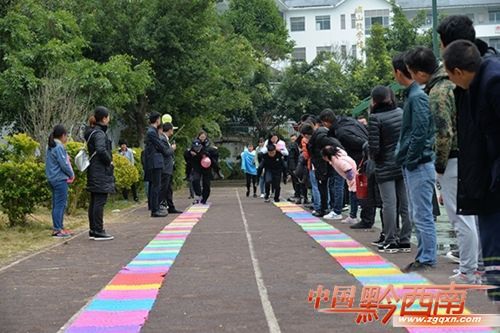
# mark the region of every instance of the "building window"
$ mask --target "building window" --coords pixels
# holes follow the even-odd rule
[[[389,10],[387,9],[385,10],[369,10],[365,11],[365,33],[366,35],[370,35],[372,26],[375,24],[379,24],[385,27],[389,26]]]
[[[292,60],[295,61],[305,61],[306,59],[306,48],[304,47],[300,47],[302,48],[294,48],[292,54]]]
[[[500,11],[490,11],[489,13],[489,17],[490,23],[500,23]]]
[[[316,16],[316,30],[330,30],[331,28],[330,16],[328,15],[324,16]]]
[[[322,53],[327,53],[331,54],[332,52],[332,48],[329,46],[321,46],[323,47],[318,47],[316,48],[317,52],[317,55],[320,55]]]
[[[353,58],[357,58],[357,47],[355,44],[351,46],[351,55]]]
[[[346,28],[346,18],[345,14],[342,14],[341,17],[341,30],[345,30]]]
[[[351,28],[354,29],[356,28],[356,14],[351,14]]]
[[[500,50],[500,38],[491,38],[489,41],[489,46],[494,48],[498,50]]]
[[[290,29],[292,32],[299,31],[305,31],[305,17],[291,17],[290,20]]]
[[[347,58],[347,49],[346,45],[341,45],[341,57],[343,58]]]

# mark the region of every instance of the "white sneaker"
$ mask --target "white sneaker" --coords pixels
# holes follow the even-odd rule
[[[265,194],[261,194],[260,197],[261,198],[265,198]]]
[[[342,220],[341,223],[348,224],[353,224],[358,223],[358,219],[356,218],[351,218],[349,215],[348,217]]]
[[[342,219],[342,215],[338,214],[334,213],[336,212],[331,211],[330,213],[322,217],[327,220],[340,220]]]
[[[458,255],[458,251],[448,251],[445,256],[449,259],[455,262],[456,263],[460,263],[460,259]]]
[[[476,274],[472,273],[465,274],[459,271],[457,273],[449,277],[450,280],[455,282],[459,284],[480,284],[480,282],[477,277]]]

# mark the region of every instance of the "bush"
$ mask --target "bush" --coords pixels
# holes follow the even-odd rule
[[[35,141],[25,134],[17,134],[5,138],[8,144],[0,148],[2,151],[1,156],[6,159],[0,163],[0,202],[2,210],[8,217],[10,226],[26,223],[26,215],[32,213],[37,205],[47,201],[50,196],[48,184],[46,180],[44,164],[37,160],[35,156],[35,152],[39,146]]]
[[[221,147],[218,147],[219,157],[220,160],[224,160],[231,157],[231,153],[229,149],[223,146],[219,146]]]
[[[128,189],[134,184],[139,181],[139,172],[137,168],[131,164],[129,160],[125,157],[115,152],[113,155],[114,171],[116,186],[119,190]]]

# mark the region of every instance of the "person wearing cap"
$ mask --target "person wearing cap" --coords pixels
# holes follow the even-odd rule
[[[184,156],[189,166],[188,173],[189,171],[189,178],[192,184],[195,196],[194,204],[206,204],[211,191],[210,186],[211,186],[213,161],[213,155],[212,150],[208,147],[204,147],[202,142],[196,138],[193,142],[190,150],[186,151]],[[208,157],[210,161],[209,165],[202,165],[202,162]]]
[[[150,125],[147,131],[145,142],[145,180],[149,182],[148,202],[151,212],[151,217],[164,217],[168,215],[168,211],[160,209],[160,195],[162,172],[164,165],[164,158],[168,158],[169,152],[160,139],[158,129],[161,124],[161,117],[159,113],[154,112],[149,115],[149,121]]]
[[[162,171],[161,189],[160,200],[160,204],[163,208],[168,209],[168,213],[173,214],[178,214],[183,212],[177,210],[173,202],[173,175],[175,160],[175,156],[176,144],[174,143],[171,144],[169,138],[173,136],[174,130],[178,127],[174,127],[171,123],[164,123],[159,130],[160,134],[160,138],[162,142],[165,146],[168,152],[168,156],[164,158],[164,167]]]

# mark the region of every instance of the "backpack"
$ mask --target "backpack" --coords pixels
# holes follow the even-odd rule
[[[338,121],[338,128],[336,131],[337,138],[348,150],[363,151],[363,147],[366,142],[368,142],[368,132],[366,128],[360,123],[356,120],[352,118],[348,117],[341,117]]]
[[[90,135],[88,139],[85,143],[85,147],[81,149],[75,157],[75,164],[77,168],[80,172],[84,172],[89,166],[92,159],[96,154],[96,152],[94,152],[89,158],[88,151],[88,143],[90,140],[92,136],[97,130],[94,130]]]

